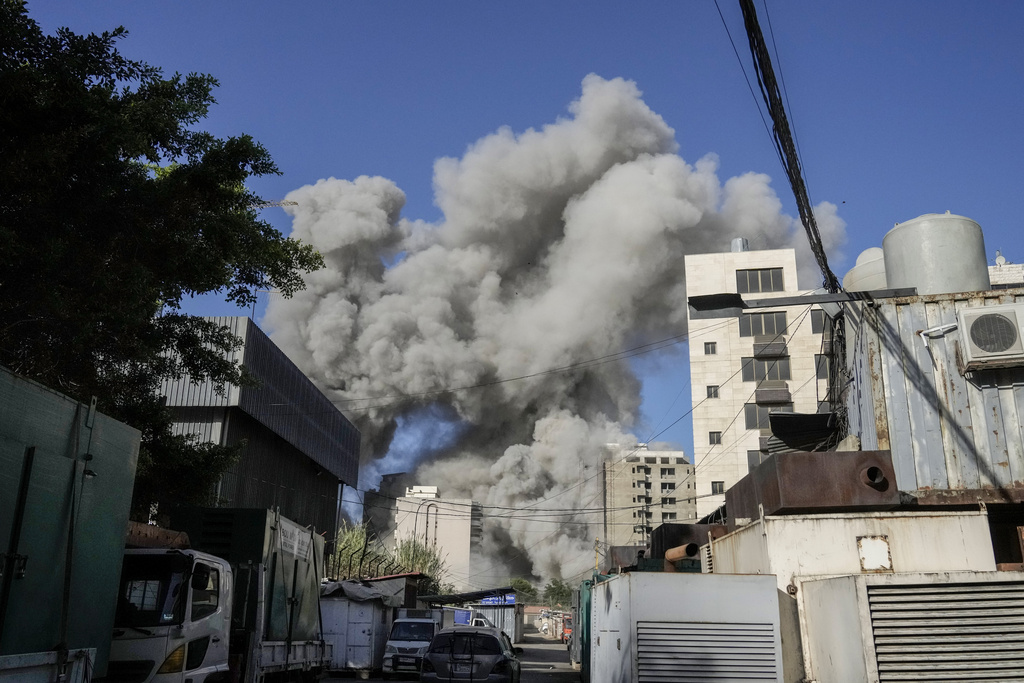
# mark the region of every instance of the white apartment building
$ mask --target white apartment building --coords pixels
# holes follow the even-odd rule
[[[652,528],[663,523],[691,523],[696,521],[695,513],[693,467],[683,451],[667,450],[650,450],[645,443],[633,448],[609,443],[603,468],[604,516],[604,541],[613,546],[648,545]]]
[[[470,499],[441,499],[436,486],[415,486],[406,489],[406,495],[396,500],[394,536],[396,546],[404,540],[412,539],[430,547],[437,548],[446,565],[447,576],[437,578],[455,585],[457,590],[463,592],[475,590],[479,582],[474,580],[474,566],[479,567],[478,556],[482,535],[482,506]]]
[[[735,310],[740,316],[704,317],[689,309],[689,346],[697,519],[704,518],[724,503],[724,492],[762,460],[768,435],[768,413],[774,411],[818,413],[820,402],[826,400],[828,368],[822,352],[822,335],[826,319],[823,311],[810,305]],[[797,296],[809,293],[798,290],[795,252],[791,249],[740,251],[685,256],[687,297],[724,293],[739,293],[747,300]]]

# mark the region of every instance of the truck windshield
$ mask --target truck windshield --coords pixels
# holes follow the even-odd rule
[[[191,558],[177,553],[154,555],[125,555],[118,596],[115,627],[142,627],[183,623],[186,589],[185,578],[191,564]]]
[[[393,628],[390,637],[391,640],[400,641],[430,641],[434,635],[434,622],[402,622],[398,621],[393,624]]]

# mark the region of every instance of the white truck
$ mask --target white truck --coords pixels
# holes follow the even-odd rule
[[[323,538],[273,512],[266,510],[218,508],[183,511],[171,525],[188,534],[192,549],[126,549],[106,681],[145,683],[218,683],[237,680],[246,683],[311,679],[328,666],[331,656],[330,645],[323,640],[319,608],[319,588],[323,558]]]
[[[387,678],[394,674],[419,673],[423,656],[433,637],[441,628],[455,625],[458,613],[469,610],[398,608],[385,649],[381,668],[383,677]]]

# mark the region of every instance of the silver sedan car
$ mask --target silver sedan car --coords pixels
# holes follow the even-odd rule
[[[470,680],[481,683],[520,683],[521,665],[518,656],[524,650],[513,646],[507,635],[499,629],[488,627],[457,626],[440,630],[434,637],[423,659],[420,680],[424,682]]]

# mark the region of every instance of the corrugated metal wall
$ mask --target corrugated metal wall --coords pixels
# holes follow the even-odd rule
[[[167,398],[167,405],[176,409],[176,433],[195,433],[207,440],[223,443],[210,413],[194,412],[193,408],[225,408],[237,406],[342,481],[354,485],[358,478],[359,432],[351,423],[255,324],[251,319],[243,317],[220,317],[210,319],[227,327],[244,341],[243,348],[231,354],[230,359],[241,361],[260,382],[259,387],[229,387],[224,395],[218,394],[211,382],[194,383],[187,377],[163,385],[162,392]]]
[[[337,511],[338,479],[311,461],[302,453],[255,420],[236,409],[231,409],[227,430],[227,443],[237,443],[244,438],[247,442],[241,457],[223,476],[219,492],[222,505],[232,507],[252,507],[265,508],[279,506],[283,516],[303,526],[313,525],[318,532],[327,532],[327,542],[333,540]]]
[[[262,382],[258,388],[241,388],[238,406],[345,482],[354,485],[358,475],[359,432],[336,407],[286,356],[250,319],[248,325],[243,363]]]
[[[166,406],[171,407],[224,407],[238,404],[238,388],[227,386],[225,394],[219,394],[210,381],[193,382],[188,375],[178,380],[167,380],[162,383],[161,394],[166,397]],[[230,328],[232,334],[245,340],[250,320],[244,317],[215,317],[208,319],[222,326]],[[244,346],[226,356],[229,360],[241,362],[243,360]]]
[[[958,329],[936,330],[942,326],[956,325],[958,310],[1024,301],[1023,290],[1005,290],[968,294],[919,296],[847,305],[847,356],[851,379],[847,395],[851,434],[859,435],[863,450],[891,450],[898,488],[908,492],[936,490],[968,491],[988,490],[990,502],[1018,498],[1024,485],[1024,368],[989,370],[962,375],[958,369],[956,344],[962,337]],[[920,332],[934,329],[926,343]]]

